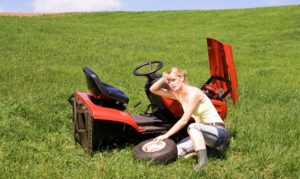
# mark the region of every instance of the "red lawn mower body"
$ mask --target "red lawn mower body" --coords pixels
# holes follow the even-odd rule
[[[148,78],[144,90],[150,102],[147,110],[142,114],[137,115],[131,114],[126,111],[126,104],[130,101],[124,92],[112,86],[102,82],[96,73],[87,67],[83,68],[87,81],[88,89],[88,93],[76,92],[68,99],[73,108],[73,122],[74,136],[76,143],[78,143],[90,154],[106,145],[116,145],[122,139],[126,139],[126,141],[134,141],[152,137],[165,132],[173,126],[183,113],[182,107],[178,101],[165,98],[152,94],[149,90],[150,86],[162,75],[151,73],[146,77]],[[237,77],[235,66],[233,59],[231,47],[229,44],[224,44],[213,39],[208,38],[207,40],[210,69],[210,78],[201,88],[211,100],[223,120],[227,117],[227,106],[226,97],[230,97],[235,105],[238,99]],[[185,131],[177,135],[177,137],[182,137],[187,134]]]

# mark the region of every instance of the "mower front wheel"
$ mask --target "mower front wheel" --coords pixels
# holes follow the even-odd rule
[[[136,159],[141,160],[149,160],[155,163],[160,164],[167,164],[176,160],[177,158],[177,147],[175,143],[175,142],[170,139],[166,139],[160,142],[156,142],[152,140],[154,139],[149,139],[138,144],[134,149],[133,154]]]

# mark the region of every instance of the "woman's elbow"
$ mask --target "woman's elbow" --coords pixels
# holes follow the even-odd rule
[[[154,93],[155,89],[153,88],[153,84],[149,89],[151,93]]]
[[[157,92],[159,89],[160,88],[156,86],[158,85],[153,84],[149,89],[151,93],[157,94]]]

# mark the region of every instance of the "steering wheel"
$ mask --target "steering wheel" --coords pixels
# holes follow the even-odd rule
[[[158,60],[153,61],[147,62],[137,66],[133,71],[133,74],[137,76],[147,76],[149,77],[157,71],[161,69],[163,66],[163,62]],[[149,69],[144,69],[144,68],[148,68]]]

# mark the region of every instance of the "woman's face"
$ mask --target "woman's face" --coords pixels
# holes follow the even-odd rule
[[[167,83],[172,90],[175,91],[179,90],[182,87],[184,79],[185,78],[177,76],[174,72],[172,72],[167,76],[169,76],[168,81]]]

